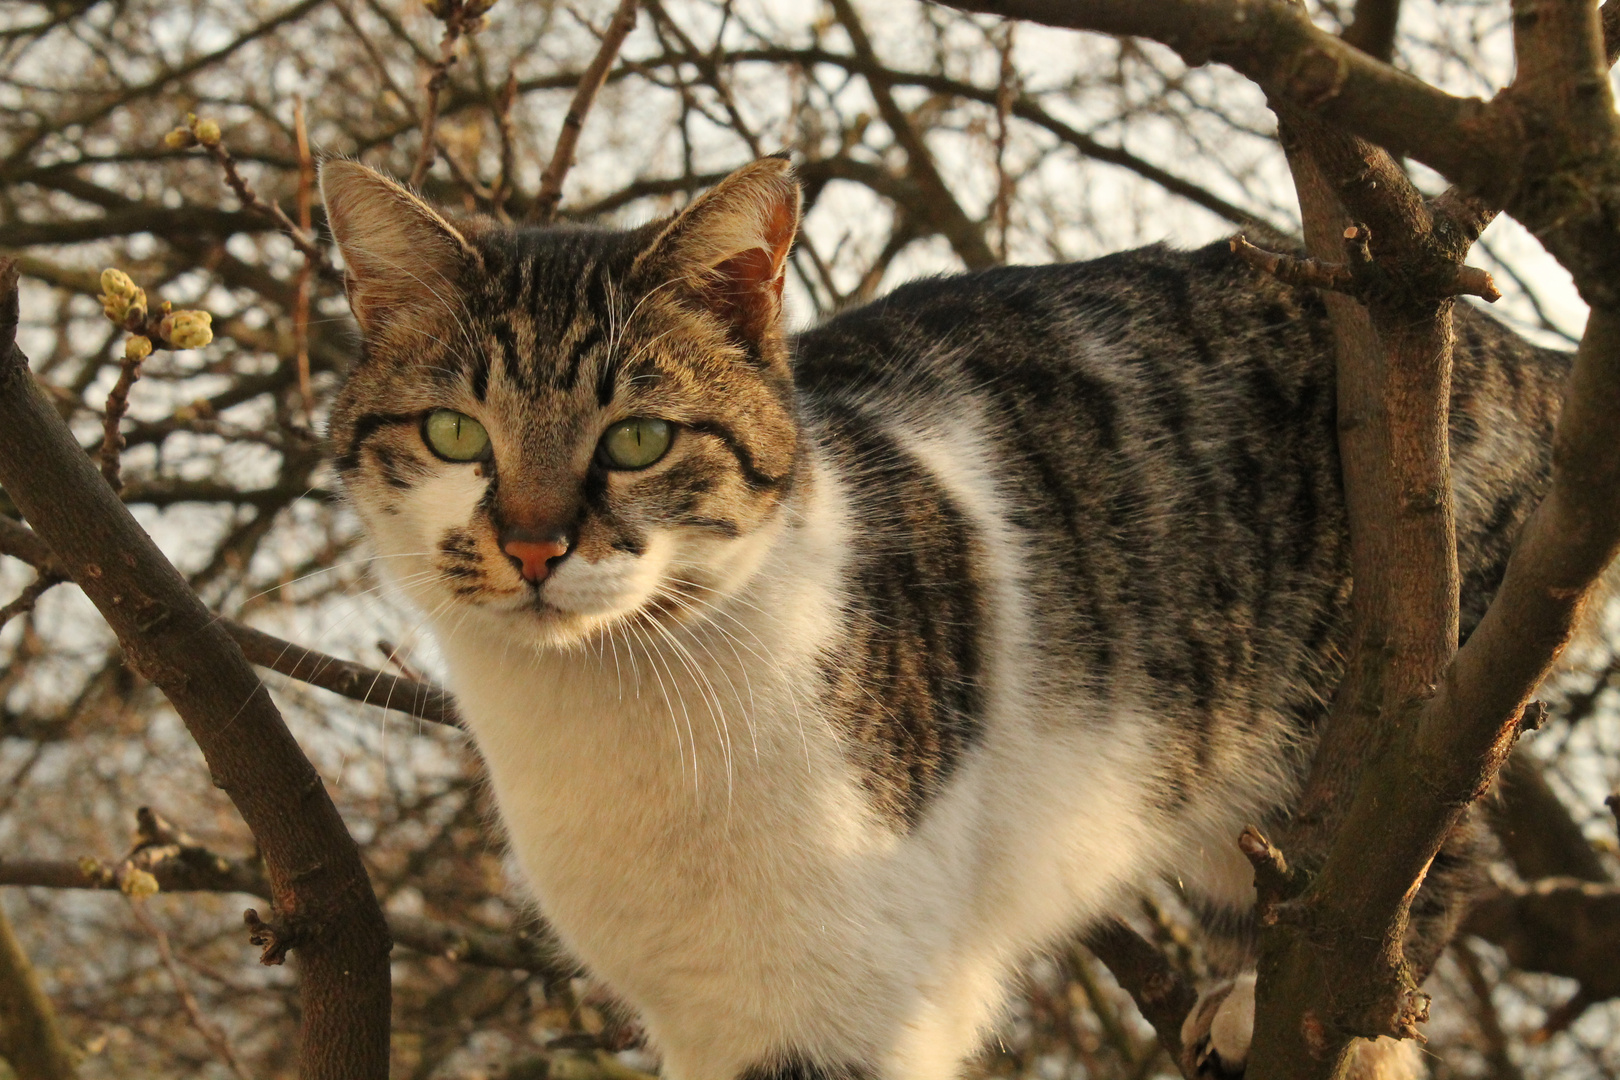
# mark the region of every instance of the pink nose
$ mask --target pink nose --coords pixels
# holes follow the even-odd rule
[[[569,549],[567,544],[560,541],[542,541],[510,540],[503,545],[504,552],[520,564],[522,576],[529,582],[542,581],[548,574],[548,561],[566,555]]]

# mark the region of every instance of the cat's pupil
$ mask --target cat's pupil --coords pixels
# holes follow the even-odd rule
[[[667,451],[674,435],[670,422],[651,418],[636,418],[616,424],[609,428],[601,443],[603,463],[613,469],[639,469],[655,464]]]

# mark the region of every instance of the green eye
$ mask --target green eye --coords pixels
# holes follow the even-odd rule
[[[489,446],[489,436],[483,425],[467,415],[448,409],[437,409],[428,414],[423,425],[423,439],[436,454],[451,461],[468,462],[482,458]]]
[[[640,469],[652,465],[666,453],[672,441],[673,425],[666,421],[648,418],[633,418],[613,425],[604,434],[600,442],[598,452],[601,463],[609,468],[624,470]]]

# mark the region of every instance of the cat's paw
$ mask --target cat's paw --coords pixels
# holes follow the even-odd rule
[[[1182,1026],[1183,1060],[1190,1075],[1221,1080],[1236,1080],[1244,1075],[1253,1030],[1254,1012],[1255,973],[1246,972],[1233,979],[1226,980],[1205,991],[1188,1015]]]
[[[1249,971],[1204,991],[1182,1026],[1183,1062],[1189,1075],[1217,1080],[1236,1080],[1244,1076],[1253,1030],[1255,1010],[1255,973]],[[1346,1074],[1349,1080],[1415,1080],[1428,1075],[1415,1041],[1382,1038],[1372,1041],[1356,1040]]]

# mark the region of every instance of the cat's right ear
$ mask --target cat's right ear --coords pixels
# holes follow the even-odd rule
[[[358,162],[332,158],[321,165],[320,184],[330,226],[345,260],[348,297],[354,314],[368,336],[425,333],[451,307],[455,282],[482,261],[477,251],[451,223],[406,188]]]

